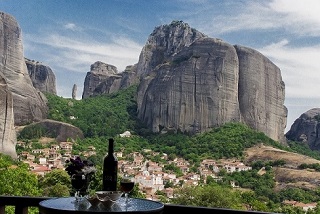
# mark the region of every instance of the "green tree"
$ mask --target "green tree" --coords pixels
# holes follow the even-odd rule
[[[7,195],[24,196],[28,195],[29,196],[40,196],[41,192],[38,186],[38,181],[37,176],[29,171],[28,167],[24,164],[20,165],[13,165],[5,167],[0,169],[1,173],[0,174],[0,195]]]
[[[223,187],[218,185],[214,185],[210,184],[210,185],[199,186],[193,187],[195,186],[187,186],[179,189],[174,193],[176,197],[172,199],[172,203],[175,204],[194,206],[214,207],[219,208],[229,208],[239,210],[245,210],[240,199],[240,195],[238,191],[234,191],[230,188]]]
[[[71,184],[70,177],[66,171],[59,169],[55,169],[49,172],[50,173],[45,174],[43,178],[39,178],[39,185],[43,191],[43,195],[53,197],[57,197],[70,196],[70,192]]]

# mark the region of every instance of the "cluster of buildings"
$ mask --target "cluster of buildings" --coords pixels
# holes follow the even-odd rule
[[[312,210],[316,208],[317,204],[316,202],[310,203],[304,203],[296,201],[286,200],[282,202],[283,204],[288,205],[294,207],[298,207],[302,209],[303,211],[307,212],[308,210]]]
[[[168,160],[167,154],[160,154],[147,149],[143,153],[153,156],[161,155],[160,156],[166,164],[171,164],[180,169],[183,175],[178,177],[177,175],[172,172],[166,172],[165,168],[165,164],[151,161],[144,157],[141,153],[137,152],[131,153],[128,157],[123,157],[123,152],[117,152],[119,171],[120,176],[124,173],[134,175],[135,183],[139,185],[140,190],[145,193],[148,199],[155,200],[157,199],[156,192],[159,191],[164,192],[167,197],[169,198],[173,197],[173,186],[193,185],[197,185],[202,181],[204,183],[208,175],[217,180],[222,179],[217,175],[222,168],[227,172],[231,173],[237,171],[244,171],[251,170],[251,167],[245,165],[241,162],[235,161],[222,161],[218,162],[214,160],[203,160],[199,168],[197,173],[191,172],[189,162],[181,158],[177,158],[173,160]],[[28,164],[29,164],[30,170],[35,173],[42,176],[54,169],[64,169],[64,161],[73,157],[72,152],[73,142],[62,142],[52,145],[48,148],[40,149],[33,149],[32,146],[23,142],[18,142],[18,146],[26,148],[31,152],[24,151],[19,154],[19,159]],[[81,155],[88,157],[96,154],[94,146],[89,146]],[[234,183],[232,183],[233,188],[238,186]],[[167,189],[165,188],[166,184],[170,184]]]
[[[216,180],[222,179],[218,175],[222,169],[228,173],[251,170],[252,168],[239,161],[231,160],[219,160],[219,161],[208,159],[202,161],[197,173],[191,172],[189,162],[181,158],[176,158],[173,160],[169,160],[167,154],[160,154],[147,149],[142,152],[151,156],[160,156],[164,160],[161,164],[147,159],[145,156],[138,152],[132,153],[125,157],[123,156],[123,152],[116,152],[116,156],[118,157],[119,174],[129,174],[134,176],[134,180],[136,184],[139,184],[140,191],[144,192],[147,199],[154,200],[158,200],[156,192],[159,191],[163,192],[167,198],[172,198],[175,185],[176,186],[191,185],[197,186],[200,182],[205,182],[207,177],[209,176]],[[33,149],[31,144],[27,144],[24,142],[18,142],[17,145],[26,148],[31,152],[24,151],[19,154],[19,159],[28,164],[29,164],[30,170],[38,175],[44,176],[47,173],[54,169],[64,169],[65,160],[69,159],[73,157],[72,152],[73,142],[62,142],[52,145],[48,148],[38,149]],[[296,207],[300,207],[305,211],[316,208],[317,203],[306,204],[295,201],[284,201],[283,204],[290,205]],[[183,175],[179,176],[172,172],[165,172],[168,170],[164,170],[166,164],[171,164],[179,168]],[[81,155],[85,157],[96,155],[95,147],[89,146]],[[239,186],[234,182],[231,182],[231,186],[235,188]],[[122,137],[130,137],[130,133],[124,133]]]

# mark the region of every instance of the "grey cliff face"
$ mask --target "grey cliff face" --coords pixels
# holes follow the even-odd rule
[[[72,90],[72,99],[76,99],[77,95],[77,86],[78,85],[74,84]]]
[[[55,95],[57,94],[56,89],[56,79],[54,74],[50,67],[42,64],[42,63],[33,60],[25,59],[26,64],[27,66],[28,72],[34,87],[40,91],[50,93]]]
[[[182,49],[191,45],[196,39],[207,37],[207,36],[200,32],[190,27],[188,24],[181,21],[174,21],[169,25],[163,25],[156,27],[149,37],[139,56],[139,61],[137,65],[137,74],[144,83],[139,85],[137,104],[139,109],[142,105],[142,99],[147,89],[147,85],[145,81],[149,81],[151,79],[147,77],[144,77],[148,75],[153,76],[153,70],[158,66],[166,63],[171,61],[172,56],[178,53]]]
[[[32,82],[28,73],[23,54],[22,37],[20,28],[14,18],[7,14],[0,12],[0,72],[6,80],[8,89],[12,93],[13,101],[13,108],[15,125],[23,125],[35,121],[39,121],[47,117],[47,101],[44,95],[39,91],[34,88]]]
[[[3,75],[0,72],[0,134],[0,153],[3,153],[9,155],[13,158],[17,158],[16,150],[15,147],[17,142],[15,129],[14,124],[13,102],[13,99],[12,94],[8,89],[8,87],[5,79]]]
[[[142,119],[155,132],[159,132],[162,128],[178,130],[182,132],[194,133],[203,132],[228,122],[234,122],[241,121],[238,99],[238,70],[237,55],[233,46],[219,40],[211,38],[203,38],[196,41],[173,56],[172,61],[157,67],[142,80],[139,88],[147,89],[145,93],[142,97],[137,97],[141,101],[138,117]]]
[[[209,38],[204,35],[193,30],[183,23],[175,23],[168,26],[161,26],[152,33],[140,56],[137,72],[141,74],[137,95],[138,111],[138,117],[156,132],[169,130],[193,133],[202,132],[228,122],[242,122],[254,129],[263,132],[275,141],[285,142],[284,131],[286,124],[287,110],[284,104],[285,93],[284,92],[285,86],[281,78],[280,69],[264,56],[258,52],[249,48],[231,45],[218,39]]]
[[[139,76],[146,75],[153,70],[156,66],[165,62],[170,59],[173,55],[177,53],[186,46],[188,46],[196,40],[203,37],[207,37],[204,34],[190,27],[188,24],[181,21],[174,21],[169,25],[162,25],[154,29],[154,31],[150,35],[146,43],[141,52],[137,69],[137,73]]]
[[[320,108],[313,108],[304,113],[298,118],[295,120],[289,131],[285,135],[288,140],[290,140],[304,143],[308,145],[310,149],[315,150],[320,150],[320,134],[319,136],[320,130]]]
[[[93,96],[95,89],[105,82],[105,80],[112,76],[112,77],[120,79],[119,78],[117,74],[117,69],[115,66],[111,65],[98,61],[91,65],[91,67],[90,72],[88,72],[85,78],[83,94],[82,97],[83,99],[88,97]]]
[[[285,85],[282,79],[280,69],[267,58],[257,51],[243,46],[235,45],[239,61],[239,102],[241,114],[244,120],[243,122],[253,129],[261,131],[274,140],[282,142],[285,142],[284,132],[287,121],[287,109],[284,105],[285,93]]]
[[[82,98],[84,99],[91,96],[95,96],[103,94],[109,94],[128,87],[138,82],[136,71],[136,65],[132,66],[127,66],[124,72],[118,73],[117,69],[115,66],[98,61],[91,65],[91,70],[87,73],[84,84],[84,88]]]

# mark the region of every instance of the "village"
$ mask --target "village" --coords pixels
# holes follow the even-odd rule
[[[155,193],[158,191],[163,191],[168,198],[173,197],[173,187],[165,188],[165,184],[169,183],[173,184],[170,186],[192,185],[197,186],[201,179],[205,181],[208,176],[210,176],[216,180],[222,179],[218,175],[221,169],[225,169],[226,172],[231,173],[237,171],[244,171],[251,170],[251,167],[245,166],[242,162],[231,160],[220,162],[219,163],[215,160],[203,160],[198,170],[199,173],[194,173],[190,172],[190,163],[182,158],[178,158],[168,161],[168,154],[160,154],[149,150],[145,150],[144,153],[148,153],[153,156],[160,155],[161,159],[165,160],[167,164],[172,164],[180,169],[183,174],[182,176],[177,177],[177,175],[164,172],[164,165],[159,163],[148,160],[139,152],[135,152],[128,155],[128,157],[123,157],[123,152],[115,152],[115,154],[119,160],[118,163],[119,170],[118,171],[120,175],[125,173],[127,174],[134,175],[136,185],[139,184],[140,191],[144,192],[147,199],[157,200]],[[61,142],[52,145],[48,148],[40,149],[34,149],[30,148],[31,152],[24,151],[19,154],[19,159],[29,165],[30,170],[38,175],[44,176],[47,173],[54,169],[64,169],[65,161],[73,157],[72,153],[73,143],[71,142]],[[89,146],[81,155],[85,157],[96,155],[95,149],[93,146]],[[16,144],[22,147],[26,147],[25,143],[20,141]],[[232,187],[237,187],[236,183],[231,183]],[[61,150],[63,150],[63,156],[61,151]]]
[[[139,190],[145,194],[147,199],[158,201],[159,200],[156,192],[160,191],[168,198],[172,198],[175,186],[191,185],[196,186],[201,182],[205,182],[207,177],[210,176],[217,181],[221,179],[218,175],[221,170],[225,170],[228,173],[252,170],[252,168],[237,160],[218,160],[207,159],[202,161],[198,169],[198,173],[194,173],[190,171],[190,163],[182,158],[176,158],[173,160],[168,160],[168,154],[160,154],[147,149],[142,152],[155,156],[160,155],[161,159],[165,160],[166,164],[172,164],[180,169],[183,174],[182,176],[177,176],[176,174],[164,172],[164,164],[151,161],[147,159],[139,152],[134,152],[125,157],[123,156],[123,152],[115,152],[115,154],[119,160],[118,163],[118,171],[120,176],[124,174],[129,174],[134,176],[134,182],[139,185]],[[30,148],[31,152],[24,151],[19,154],[19,159],[25,163],[28,164],[31,171],[36,174],[42,176],[54,169],[64,169],[65,161],[73,157],[72,153],[73,143],[71,142],[62,142],[51,145],[50,148],[38,149],[34,149]],[[285,201],[282,203],[292,206],[300,207],[304,210],[312,209],[316,207],[317,203],[306,204],[295,201]],[[89,157],[96,154],[95,147],[89,146],[81,155],[85,157]],[[16,146],[27,147],[26,143],[19,141]],[[230,185],[234,188],[239,188],[236,182],[231,182]],[[168,183],[173,184],[169,187],[165,187]],[[63,156],[61,152],[63,149]]]

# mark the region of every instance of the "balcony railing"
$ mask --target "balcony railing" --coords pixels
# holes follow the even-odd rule
[[[50,199],[50,197],[38,197],[16,196],[0,196],[0,214],[5,214],[5,207],[8,206],[14,206],[15,208],[15,214],[28,214],[28,208],[31,207],[38,207],[40,202],[43,200]],[[215,208],[201,207],[193,206],[185,206],[179,205],[165,204],[164,206],[164,210],[162,214],[192,213],[211,214],[215,213],[224,214],[236,214],[247,213],[264,214],[262,213],[268,214],[265,212],[247,211],[231,210],[233,209]]]

